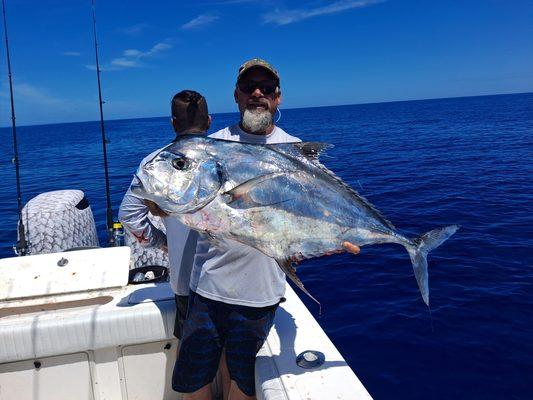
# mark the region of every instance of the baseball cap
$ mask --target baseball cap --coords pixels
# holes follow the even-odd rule
[[[248,71],[253,68],[262,68],[266,70],[273,75],[279,84],[280,78],[278,73],[273,67],[273,66],[266,61],[262,59],[258,58],[254,58],[247,61],[239,67],[237,81],[238,82],[244,74]]]

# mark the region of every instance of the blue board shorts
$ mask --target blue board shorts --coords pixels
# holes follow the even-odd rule
[[[191,291],[189,298],[189,308],[183,331],[183,336],[173,374],[172,386],[175,391],[182,393],[192,393],[213,381],[217,372],[221,355],[224,348],[229,372],[231,379],[235,381],[242,392],[251,397],[255,394],[255,361],[257,353],[266,339],[272,325],[278,304],[260,308],[228,304],[205,298]]]
[[[175,300],[176,310],[174,330],[174,336],[181,340],[183,333],[183,327],[184,323],[187,313],[188,306],[189,296],[180,296],[175,294]]]

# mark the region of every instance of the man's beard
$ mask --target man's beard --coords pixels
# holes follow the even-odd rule
[[[268,127],[272,125],[273,121],[272,114],[267,110],[253,110],[245,109],[242,118],[242,126],[248,131],[254,133],[264,133]]]

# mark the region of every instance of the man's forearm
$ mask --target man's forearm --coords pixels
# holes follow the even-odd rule
[[[143,200],[133,195],[129,189],[124,197],[119,210],[119,218],[125,230],[132,234],[142,246],[151,246],[162,249],[166,249],[166,237],[165,233],[158,229],[150,220],[148,216],[149,209],[146,205]]]

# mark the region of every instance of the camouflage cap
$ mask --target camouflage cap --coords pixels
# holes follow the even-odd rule
[[[270,73],[275,77],[279,85],[280,78],[278,72],[266,61],[262,59],[254,58],[247,61],[239,67],[237,81],[238,82],[244,74],[248,71],[253,68],[262,68],[266,70]]]

